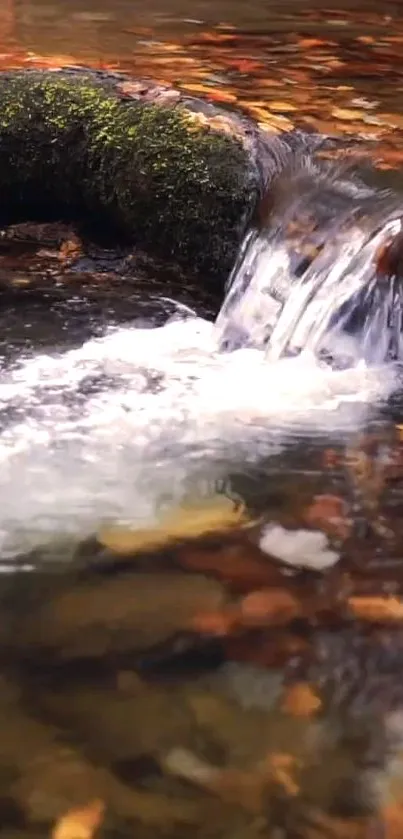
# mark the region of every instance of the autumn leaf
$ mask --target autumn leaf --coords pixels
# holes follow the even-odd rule
[[[220,104],[235,104],[237,101],[237,97],[235,93],[231,93],[230,91],[213,89],[214,88],[209,88],[207,92],[208,92],[208,97],[212,102],[216,102]]]
[[[229,608],[219,611],[197,614],[190,622],[189,629],[201,635],[216,637],[224,637],[229,635],[238,627],[238,614],[237,610]]]
[[[337,107],[334,107],[331,111],[332,116],[340,120],[344,121],[348,121],[361,120],[365,115],[363,111],[356,109],[345,109]]]
[[[290,102],[274,101],[268,101],[267,106],[270,110],[270,111],[282,113],[293,112],[297,111],[297,107]]]
[[[140,551],[155,550],[170,542],[196,539],[205,533],[221,532],[245,525],[247,521],[243,507],[237,505],[231,500],[223,496],[218,496],[208,502],[199,506],[189,507],[184,506],[169,512],[162,518],[159,527],[146,529],[133,529],[122,527],[107,527],[98,532],[98,541],[107,548],[118,554],[127,555]]]
[[[332,45],[334,42],[325,41],[315,38],[300,38],[298,41],[298,46],[302,49],[306,49],[308,50],[313,48],[322,47],[325,45]]]
[[[104,815],[105,807],[104,803],[100,800],[94,800],[85,807],[71,810],[59,819],[52,831],[52,839],[92,839],[94,835],[101,823]]]
[[[297,599],[290,593],[284,589],[273,588],[271,589],[264,589],[251,593],[244,598],[240,605],[240,619],[244,625],[249,627],[258,626],[281,626],[300,616],[301,612],[301,606]]]
[[[287,691],[282,703],[282,710],[286,713],[296,717],[310,717],[320,710],[321,706],[321,701],[308,682],[299,682],[292,685]]]
[[[348,605],[355,617],[361,620],[373,622],[391,623],[403,621],[403,602],[400,598],[394,597],[374,597],[356,596],[348,598]]]

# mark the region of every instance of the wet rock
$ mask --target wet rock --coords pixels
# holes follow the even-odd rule
[[[46,589],[33,600],[29,590],[25,618],[20,614],[18,640],[12,642],[14,649],[24,650],[31,656],[49,657],[60,661],[78,658],[97,657],[144,649],[162,642],[179,631],[191,628],[194,615],[200,611],[211,611],[223,607],[227,597],[219,582],[200,576],[189,576],[176,573],[139,573],[104,579],[93,576],[89,579],[69,583],[62,579],[51,585],[45,600]]]
[[[118,239],[140,246],[152,253],[170,259],[198,276],[223,281],[231,268],[254,206],[260,185],[260,177],[251,139],[255,129],[236,116],[230,121],[240,127],[231,133],[221,124],[210,125],[207,115],[201,123],[191,101],[178,103],[171,91],[155,90],[146,81],[144,90],[134,90],[135,81],[76,69],[71,71],[3,71],[0,76],[1,125],[0,136],[0,182],[2,193],[2,215],[6,222],[37,219],[75,221],[79,218],[96,219],[98,226],[115,233]]]

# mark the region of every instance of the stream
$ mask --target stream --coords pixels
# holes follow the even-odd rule
[[[380,255],[402,231],[403,184],[399,170],[403,143],[403,22],[400,3],[321,3],[206,0],[141,3],[103,0],[6,0],[6,23],[0,42],[0,67],[84,63],[154,77],[242,111],[279,132],[295,127],[360,141],[360,161],[348,167],[304,156],[276,181],[272,209],[248,232],[222,298],[195,284],[180,285],[163,265],[155,275],[106,246],[83,255],[71,229],[35,235],[0,230],[0,587],[4,618],[0,627],[0,839],[130,839],[194,839],[399,839],[403,835],[402,740],[403,493],[403,294],[399,270],[382,275]],[[369,182],[364,157],[376,163]]]

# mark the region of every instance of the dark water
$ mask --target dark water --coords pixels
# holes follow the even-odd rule
[[[191,285],[179,289],[162,265],[159,276],[106,250],[69,267],[60,263],[57,237],[38,244],[0,242],[2,305],[0,317],[0,536],[3,571],[17,561],[35,573],[1,574],[3,610],[0,628],[0,839],[52,835],[57,839],[191,837],[226,839],[396,839],[403,835],[401,762],[403,637],[402,510],[403,440],[398,369],[387,366],[332,371],[312,359],[269,362],[248,353],[224,358],[215,352],[210,326],[221,302]],[[100,63],[225,95],[260,120],[268,102],[281,102],[270,114],[307,128],[363,135],[371,154],[387,166],[398,158],[403,120],[402,3],[323,4],[250,2],[3,2],[3,65],[55,58]]]

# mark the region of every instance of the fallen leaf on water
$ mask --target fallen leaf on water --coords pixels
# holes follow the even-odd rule
[[[310,717],[321,709],[321,701],[308,682],[298,682],[290,687],[287,691],[282,704],[282,711],[296,717]]]
[[[321,40],[316,38],[300,38],[298,41],[298,46],[303,49],[309,49],[317,47],[322,47],[326,45],[334,45],[334,42]]]
[[[273,135],[277,135],[281,133],[279,129],[265,122],[257,122],[257,125],[259,129],[269,134]]]
[[[285,117],[278,114],[271,113],[271,112],[266,106],[260,107],[244,102],[240,103],[248,114],[250,116],[258,122],[280,130],[289,131],[293,129],[294,127],[293,123]]]
[[[361,120],[365,115],[361,110],[355,109],[346,109],[334,107],[331,112],[332,116],[339,120],[346,121]]]
[[[271,111],[281,113],[294,112],[298,109],[296,106],[289,102],[275,101],[270,101],[266,104]]]
[[[237,101],[237,96],[234,94],[227,91],[209,88],[208,93],[208,97],[211,101],[219,103],[231,104],[235,104]]]
[[[232,43],[238,40],[238,36],[234,34],[215,32],[203,32],[198,35],[197,39],[193,39],[194,43],[203,42],[208,43],[219,44]]]
[[[148,551],[161,547],[169,542],[196,539],[202,535],[213,532],[221,532],[245,525],[247,521],[243,507],[238,506],[231,500],[223,496],[219,496],[205,504],[198,507],[183,507],[169,512],[162,519],[158,527],[146,529],[133,529],[122,527],[107,527],[98,532],[98,541],[103,545],[117,554],[127,555],[140,551]]]
[[[85,807],[69,811],[59,819],[52,831],[52,839],[91,839],[100,825],[104,815],[105,807],[104,803],[100,800],[94,800]]]
[[[229,68],[237,71],[242,74],[251,74],[258,70],[262,69],[262,66],[260,62],[255,61],[248,59],[238,59],[240,60],[231,61],[229,64]]]
[[[347,602],[355,617],[359,619],[374,622],[398,622],[403,621],[403,601],[396,597],[373,597],[358,596],[348,598]]]
[[[375,39],[371,36],[367,36],[363,35],[364,36],[358,36],[356,39],[358,42],[369,45],[375,43]]]

